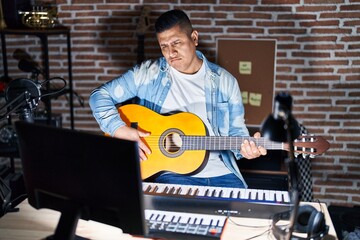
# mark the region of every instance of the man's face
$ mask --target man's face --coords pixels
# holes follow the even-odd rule
[[[191,74],[199,70],[201,65],[201,61],[197,58],[196,51],[196,47],[198,44],[198,32],[194,30],[190,36],[177,25],[170,29],[163,32],[157,34],[157,38],[163,55],[171,66],[180,72],[188,74]]]

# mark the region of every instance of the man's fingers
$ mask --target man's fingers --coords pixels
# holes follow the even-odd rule
[[[258,148],[260,152],[261,155],[266,155],[267,154],[267,150],[263,147],[259,146]]]
[[[265,155],[267,154],[267,150],[263,147],[261,146],[257,146],[255,142],[253,141],[244,140],[244,141],[241,145],[241,153],[245,158],[250,159],[256,158],[260,156],[261,155]],[[261,136],[255,136],[255,135],[253,136],[257,138]]]
[[[261,136],[260,132],[256,132],[254,135],[254,138],[260,138]]]

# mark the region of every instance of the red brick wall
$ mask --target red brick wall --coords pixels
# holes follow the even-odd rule
[[[150,6],[151,25],[161,12],[174,8],[182,8],[188,13],[200,35],[200,44],[199,49],[206,53],[210,60],[215,61],[216,51],[216,39],[220,37],[230,37],[254,39],[277,39],[276,80],[276,91],[289,91],[294,99],[294,115],[311,133],[323,136],[331,143],[331,148],[324,154],[312,160],[315,197],[332,204],[360,204],[360,170],[360,17],[360,0],[221,0],[133,0],[129,1],[111,0],[57,0],[60,23],[71,28],[73,75],[74,90],[85,99],[86,106],[82,109],[75,98],[75,129],[99,131],[88,106],[88,97],[91,90],[100,84],[113,78],[135,63],[137,55],[137,38],[135,32],[142,5]],[[63,36],[52,36],[50,40],[50,75],[67,78],[66,42]],[[8,53],[10,73],[13,78],[25,75],[17,70],[17,63],[11,56],[15,48],[24,49],[40,61],[38,41],[34,36],[23,37],[9,36]],[[161,55],[151,28],[146,32],[145,45],[145,56],[150,59]],[[69,126],[69,104],[64,96],[53,101],[53,111],[62,113],[64,126]]]

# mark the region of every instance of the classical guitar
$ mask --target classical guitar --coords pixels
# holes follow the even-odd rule
[[[252,137],[222,136],[207,136],[207,131],[205,125],[199,117],[191,113],[183,112],[167,116],[159,114],[143,106],[132,104],[128,104],[118,108],[119,114],[128,126],[135,127],[139,130],[152,133],[143,139],[152,151],[147,160],[141,162],[141,168],[142,178],[145,179],[162,171],[170,171],[181,174],[188,174],[196,171],[206,164],[208,150],[234,150],[239,149],[240,145],[245,139],[253,141],[258,145],[262,146],[269,150],[289,150],[288,144],[275,142],[262,138],[256,139]],[[313,156],[324,153],[329,147],[329,143],[321,137],[315,136],[302,136],[294,142],[294,152],[297,154],[307,154]]]

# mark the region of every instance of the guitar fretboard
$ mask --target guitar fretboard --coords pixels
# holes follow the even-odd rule
[[[234,150],[239,149],[244,140],[252,141],[256,143],[257,146],[262,146],[267,149],[272,150],[286,150],[286,147],[284,143],[279,143],[268,140],[264,138],[244,137],[235,137],[213,136],[181,136],[182,142],[182,148],[186,150]]]

